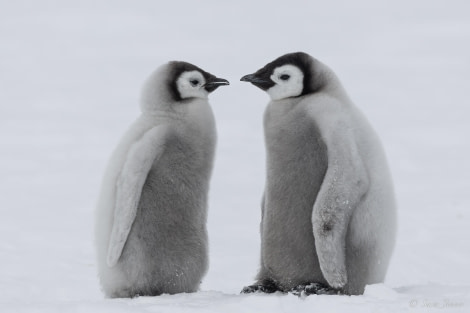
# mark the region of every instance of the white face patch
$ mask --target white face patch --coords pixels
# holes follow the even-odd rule
[[[187,71],[182,73],[178,78],[176,83],[177,89],[182,99],[191,98],[208,98],[208,93],[205,88],[203,88],[206,82],[202,74],[198,71],[194,70],[195,71]]]
[[[296,66],[288,64],[276,68],[270,78],[275,84],[274,86],[267,90],[267,92],[270,96],[272,100],[278,100],[293,97],[299,96],[302,92],[303,88],[303,81],[304,75],[302,71]]]

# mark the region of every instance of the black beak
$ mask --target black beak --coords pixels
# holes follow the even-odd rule
[[[255,74],[250,74],[242,77],[240,80],[241,81],[249,82],[263,90],[266,90],[270,88],[274,85],[274,82],[270,80],[272,79],[266,78],[268,79],[262,78],[260,77]]]
[[[214,77],[210,77],[207,81],[205,85],[203,87],[209,92],[211,92],[215,90],[220,86],[229,85],[229,83],[226,79]]]
[[[263,79],[258,77],[254,74],[249,74],[244,76],[239,80],[242,81],[254,83],[264,83],[268,82]]]

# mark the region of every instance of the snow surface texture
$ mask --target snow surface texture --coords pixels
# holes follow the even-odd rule
[[[4,1],[0,2],[0,239],[0,312],[301,312],[470,312],[470,197],[470,139],[470,96],[470,4],[467,0],[443,1],[278,1],[177,1],[167,2],[149,1]],[[396,247],[385,284],[369,286],[363,296],[312,296],[302,299],[292,295],[239,295],[240,288],[252,282],[258,266],[259,246],[260,199],[264,183],[264,147],[262,131],[262,113],[269,99],[265,93],[239,80],[280,55],[296,51],[305,51],[334,69],[356,104],[366,115],[379,133],[388,155],[395,182],[399,208],[399,227]],[[230,87],[219,89],[210,96],[218,127],[218,143],[209,207],[210,268],[199,293],[111,300],[105,299],[99,289],[93,246],[93,213],[105,165],[122,134],[139,113],[138,98],[143,81],[155,68],[170,60],[186,60],[232,82]]]

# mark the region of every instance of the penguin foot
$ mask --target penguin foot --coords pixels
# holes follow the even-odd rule
[[[261,284],[256,284],[244,287],[241,292],[241,293],[245,294],[252,293],[273,293],[279,290],[275,283],[273,281],[269,280],[265,280],[260,283]]]
[[[308,296],[313,294],[322,295],[339,295],[343,293],[340,290],[332,288],[324,284],[320,283],[309,283],[311,284],[299,285],[291,289],[289,292],[300,297],[303,296]]]

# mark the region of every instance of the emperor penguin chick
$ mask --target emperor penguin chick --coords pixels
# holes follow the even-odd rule
[[[208,243],[206,223],[209,183],[212,170],[216,138],[215,122],[208,100],[208,94],[220,86],[229,84],[227,80],[219,78],[189,63],[173,61],[158,68],[144,84],[141,101],[141,115],[125,134],[112,155],[105,173],[96,213],[95,231],[99,277],[105,295],[109,297],[125,297],[193,292],[197,290],[208,266]]]
[[[284,55],[263,67],[255,73],[242,77],[242,81],[250,82],[268,93],[271,98],[264,115],[264,126],[267,157],[267,176],[262,204],[261,239],[261,265],[256,284],[245,288],[243,292],[265,291],[272,292],[279,290],[285,292],[362,294],[366,284],[383,282],[394,246],[396,227],[396,209],[393,186],[385,155],[379,139],[366,119],[350,100],[338,79],[331,69],[307,54],[299,52]]]

